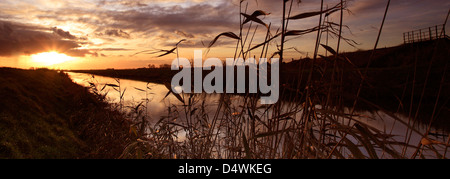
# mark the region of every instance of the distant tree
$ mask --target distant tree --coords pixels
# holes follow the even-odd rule
[[[156,65],[154,64],[150,64],[149,63],[148,68],[156,68]]]
[[[171,68],[171,65],[169,64],[163,64],[158,67],[160,68]]]

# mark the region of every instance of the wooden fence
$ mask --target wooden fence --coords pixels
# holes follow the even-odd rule
[[[407,32],[403,33],[403,37],[404,41],[405,44],[410,43],[420,42],[424,41],[433,40],[446,37],[445,29],[444,25],[437,25],[435,26],[434,26],[417,30]]]

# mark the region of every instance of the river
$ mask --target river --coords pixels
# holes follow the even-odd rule
[[[120,87],[122,92],[125,91],[123,95],[123,104],[126,106],[132,107],[148,99],[147,108],[147,115],[150,116],[151,122],[155,122],[164,116],[168,116],[168,108],[171,106],[179,106],[183,105],[175,96],[171,94],[167,96],[168,90],[165,85],[125,79],[120,79]],[[404,142],[408,132],[412,132],[404,125],[400,125],[400,123],[385,113],[380,111],[376,112],[359,112],[359,120],[371,126],[394,136],[395,141]],[[68,72],[69,76],[74,82],[83,86],[89,87],[91,83],[97,84],[100,89],[106,84],[114,84],[118,85],[118,83],[113,77],[93,76],[89,74]],[[219,103],[220,95],[206,95],[206,97],[202,98],[207,103],[206,108],[207,111],[211,111],[211,116],[213,116]],[[110,86],[106,86],[103,92],[107,93],[107,100],[111,103],[119,103],[120,94]],[[433,133],[443,134],[444,135],[432,136],[428,136],[432,139],[445,142],[449,134],[432,128]],[[410,138],[409,144],[416,146],[421,142],[422,136],[419,134],[413,131]],[[242,99],[238,96],[234,96],[232,102],[237,108]],[[415,129],[424,134],[427,128],[424,126],[420,126]],[[407,122],[407,117],[400,115],[396,116],[406,122]],[[444,146],[440,148],[436,147],[438,151],[446,150]],[[409,149],[407,153],[411,154],[416,150]],[[424,152],[431,156],[434,155],[432,151],[429,152]],[[450,156],[450,154],[446,154],[446,158]],[[299,117],[302,113],[297,113]]]

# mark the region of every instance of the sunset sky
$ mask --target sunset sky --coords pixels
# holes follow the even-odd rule
[[[150,64],[169,64],[177,56],[173,54],[158,58],[158,54],[138,53],[145,50],[170,49],[181,39],[188,39],[180,45],[179,57],[192,58],[194,49],[206,50],[205,46],[217,35],[223,32],[239,33],[239,0],[126,0],[72,0],[68,1],[46,0],[0,0],[0,66],[26,68],[44,66],[52,68],[79,69],[128,68],[144,67]],[[392,0],[380,42],[378,47],[388,47],[403,43],[402,32],[443,24],[450,6],[450,0]],[[348,8],[351,12],[344,12],[344,23],[350,30],[344,29],[343,36],[357,42],[356,48],[343,43],[342,51],[350,51],[373,48],[383,15],[387,0],[353,0],[348,2]],[[272,14],[260,18],[269,25],[271,21],[273,33],[281,26],[282,0],[248,0],[243,3],[248,5],[248,14],[256,10],[262,10]],[[314,52],[315,33],[287,41],[286,48],[294,47],[303,53],[291,50],[286,51],[286,59],[303,57]],[[226,58],[234,55],[235,39],[221,38],[208,54],[208,57]],[[303,0],[300,4],[295,3],[291,15],[320,10],[320,0]],[[288,30],[299,30],[313,27],[318,24],[318,17],[289,22]],[[259,25],[253,44],[261,43],[265,35],[264,27]],[[339,13],[334,13],[328,20],[339,23]],[[325,0],[326,5],[333,6],[340,1],[334,0]],[[280,40],[270,46],[273,50]],[[45,58],[54,58],[56,61],[46,61]],[[330,42],[331,47],[335,42]]]

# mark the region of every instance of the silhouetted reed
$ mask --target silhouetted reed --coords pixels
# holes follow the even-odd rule
[[[186,94],[180,95],[173,93],[182,105],[167,106],[167,115],[154,122],[143,122],[147,116],[138,115],[133,120],[136,126],[145,132],[133,132],[138,139],[130,143],[120,158],[225,158],[229,159],[252,158],[286,158],[290,159],[309,158],[341,159],[348,158],[413,158],[422,157],[445,158],[449,141],[440,141],[429,134],[429,128],[425,134],[417,129],[415,125],[403,120],[392,112],[360,96],[363,86],[367,85],[367,68],[363,71],[346,56],[340,52],[341,40],[353,46],[354,41],[341,35],[345,27],[343,17],[347,7],[347,1],[343,0],[330,8],[325,8],[322,0],[319,11],[297,13],[291,12],[295,2],[286,0],[279,3],[283,6],[281,27],[274,32],[272,23],[266,23],[260,17],[272,15],[262,10],[258,10],[248,14],[248,2],[241,0],[239,5],[240,11],[239,33],[229,32],[220,33],[207,45],[210,52],[220,38],[230,38],[236,41],[234,58],[259,57],[264,58],[279,57],[283,61],[285,51],[296,48],[286,47],[285,42],[293,38],[299,38],[306,34],[317,33],[313,58],[301,65],[294,75],[298,76],[290,83],[280,84],[282,99],[278,103],[270,105],[259,105],[258,99],[247,93],[242,95],[221,94],[217,105],[206,104],[206,94]],[[385,114],[399,125],[406,126],[408,132],[400,142],[390,131],[374,127],[364,121],[371,118],[357,111],[357,105],[365,105]],[[288,25],[311,17],[318,17],[318,25],[307,29],[291,30]],[[346,89],[348,76],[360,81],[361,85],[352,91],[357,93],[351,94]],[[337,38],[336,49],[330,46],[321,42],[323,33]],[[418,145],[412,144],[407,140],[413,131],[423,138]],[[340,12],[340,23],[330,22],[327,16]],[[265,32],[264,42],[255,42],[255,36],[260,31]],[[373,53],[375,53],[389,5],[389,0]],[[131,113],[136,113],[147,108],[145,103],[139,103]],[[320,55],[318,49],[322,47],[330,56]],[[269,50],[273,43],[277,44],[275,49]],[[349,102],[355,105],[348,107],[344,104]],[[169,53],[179,49],[176,45]],[[408,148],[416,152],[406,152]],[[170,94],[170,85],[166,85],[168,89]],[[318,64],[318,57],[322,58]],[[147,89],[141,91],[147,93]]]

